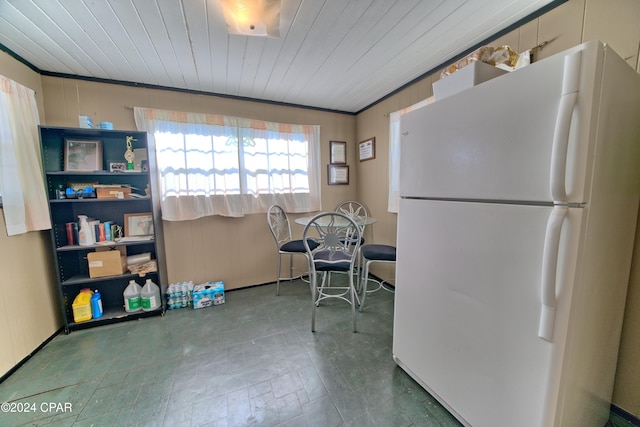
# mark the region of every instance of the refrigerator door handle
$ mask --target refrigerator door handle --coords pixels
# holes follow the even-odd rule
[[[563,76],[562,93],[558,109],[553,139],[551,158],[551,168],[550,183],[552,199],[556,202],[565,203],[567,199],[565,182],[566,174],[567,154],[572,115],[578,96],[580,76],[581,50],[565,57]]]
[[[563,222],[568,212],[568,206],[556,205],[552,210],[549,217],[545,236],[543,257],[542,264],[541,287],[541,311],[538,336],[547,341],[551,342],[553,335],[556,306],[556,280],[561,232]]]

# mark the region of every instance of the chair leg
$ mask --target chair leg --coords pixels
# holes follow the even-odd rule
[[[316,301],[317,297],[316,293],[318,292],[317,287],[317,273],[315,274],[310,274],[310,278],[312,298],[311,297],[312,305],[312,313],[311,332],[315,332],[315,323],[317,302]]]
[[[289,256],[289,266],[290,270],[289,277],[290,279],[288,280],[292,281],[293,279],[293,256],[291,253]]]
[[[363,259],[364,267],[364,271],[363,271],[361,280],[362,280],[361,288],[362,296],[360,301],[359,310],[361,313],[363,310],[367,292],[368,278],[368,273],[370,261],[364,260]]]
[[[353,333],[357,333],[356,318],[356,309],[357,299],[354,281],[353,280],[353,274],[350,274],[349,280],[351,297],[352,324],[353,329]]]
[[[278,259],[277,276],[276,295],[277,296],[279,296],[279,292],[281,273],[281,255],[282,254],[278,253]]]

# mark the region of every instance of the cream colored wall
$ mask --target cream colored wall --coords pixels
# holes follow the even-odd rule
[[[50,255],[49,231],[34,232],[8,237],[6,230],[3,210],[0,211],[0,287],[0,377],[7,372],[39,346],[60,328],[62,323],[57,306],[58,297],[54,282],[53,259]],[[0,51],[0,74],[36,91],[39,108],[40,120],[44,118],[41,81],[39,75],[5,53]]]
[[[537,52],[537,60],[542,59],[588,40],[598,39],[607,43],[635,69],[640,70],[638,55],[640,50],[640,3],[636,0],[621,0],[613,3],[605,0],[570,0],[557,8],[490,43],[491,46],[509,45],[518,51],[524,51],[546,41],[550,43]],[[388,168],[388,114],[432,96],[431,84],[438,79],[440,73],[436,72],[363,112],[357,116],[357,140],[363,140],[372,136],[376,136],[376,159],[358,164],[358,197],[370,208],[372,215],[379,219],[372,231],[379,242],[394,243],[396,238],[396,215],[387,212]],[[639,229],[629,290],[613,400],[616,405],[640,418],[640,233]],[[390,280],[393,276],[393,270],[377,268],[373,272]]]
[[[322,208],[332,210],[340,201],[355,198],[358,179],[353,169],[350,178],[350,185],[327,186],[326,167],[329,160],[329,140],[347,141],[348,145],[347,159],[352,169],[355,156],[355,116],[321,111],[179,92],[91,82],[53,77],[42,77],[47,125],[78,127],[78,115],[90,115],[96,122],[111,121],[116,129],[135,129],[132,106],[148,107],[183,111],[224,114],[279,122],[320,125],[322,149]],[[226,289],[231,289],[274,281],[276,274],[276,258],[275,243],[268,229],[265,213],[240,218],[210,217],[192,221],[164,222],[168,274],[169,282],[191,280],[197,283],[214,280],[224,280]],[[292,223],[292,230],[297,237],[301,237],[302,227]],[[305,267],[300,259],[298,268]]]

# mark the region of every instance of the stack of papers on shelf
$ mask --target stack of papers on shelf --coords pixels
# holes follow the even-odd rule
[[[127,236],[129,237],[124,237],[117,241],[120,242],[125,242],[123,243],[129,242],[148,241],[152,240],[154,236]]]

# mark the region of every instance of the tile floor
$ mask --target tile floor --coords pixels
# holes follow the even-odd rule
[[[458,422],[394,363],[391,357],[392,335],[393,294],[382,291],[368,297],[366,311],[358,315],[358,334],[351,333],[349,305],[340,301],[327,302],[318,310],[317,333],[310,333],[310,306],[308,285],[299,281],[281,285],[281,296],[275,297],[275,284],[227,292],[225,305],[198,310],[187,308],[167,312],[164,317],[154,317],[59,335],[0,385],[0,402],[9,402],[23,413],[0,413],[0,426],[292,426],[369,426],[392,427],[415,426],[460,426]]]
[[[328,301],[319,309],[315,334],[310,332],[310,301],[308,284],[296,281],[282,284],[279,298],[275,296],[275,284],[227,292],[225,305],[196,310],[188,308],[170,311],[163,317],[154,317],[59,335],[0,385],[0,401],[25,406],[35,412],[0,414],[0,425],[99,426],[237,426],[459,426],[458,422],[394,363],[391,357],[392,335],[393,294],[381,290],[367,298],[367,309],[358,315],[358,334],[351,333],[350,307],[343,301]]]

